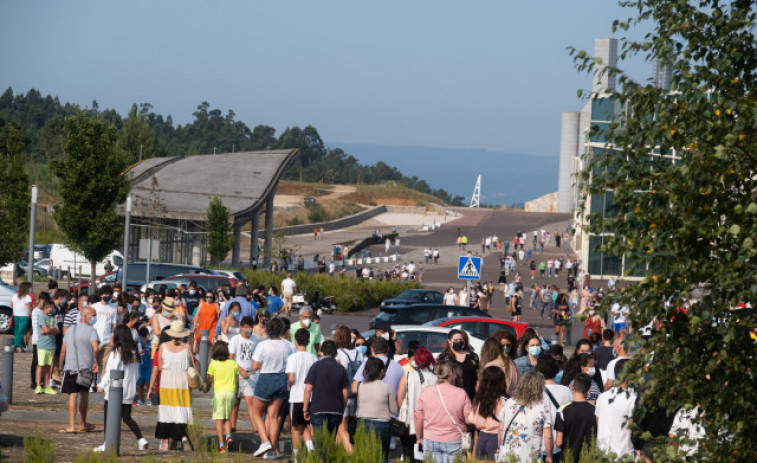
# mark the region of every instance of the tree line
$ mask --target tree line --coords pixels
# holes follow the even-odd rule
[[[95,99],[88,109],[68,102],[62,104],[57,96],[43,96],[36,88],[16,95],[10,87],[0,96],[0,120],[17,128],[22,135],[25,147],[24,158],[42,162],[51,162],[62,157],[65,140],[64,120],[83,111],[111,125],[117,130],[116,145],[126,158],[128,166],[142,159],[164,156],[183,156],[229,152],[300,148],[299,155],[284,172],[284,179],[335,184],[377,184],[389,181],[395,181],[420,192],[432,195],[450,205],[464,205],[464,197],[452,195],[442,188],[433,189],[426,181],[414,176],[405,176],[397,168],[380,161],[372,165],[364,165],[340,148],[327,148],[315,127],[288,127],[277,136],[276,129],[268,125],[260,124],[251,129],[247,124],[236,119],[234,111],[230,109],[225,113],[203,101],[193,113],[194,121],[185,125],[174,125],[171,115],[164,116],[155,112],[151,103],[133,104],[125,117],[112,109],[101,109]]]

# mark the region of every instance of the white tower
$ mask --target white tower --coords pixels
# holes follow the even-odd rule
[[[478,208],[479,206],[480,195],[481,187],[481,175],[479,174],[475,185],[470,204],[469,208]]]

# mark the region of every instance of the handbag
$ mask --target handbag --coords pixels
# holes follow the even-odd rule
[[[91,387],[94,380],[94,372],[89,368],[80,368],[78,362],[79,359],[78,354],[76,339],[76,329],[77,325],[74,325],[73,333],[72,335],[73,339],[74,355],[77,360],[77,373],[76,384],[79,386],[87,389]]]
[[[193,367],[194,363],[191,354],[188,353],[189,362],[189,366],[186,373],[187,377],[188,387],[191,389],[199,389],[204,386],[202,382],[198,371]]]
[[[437,389],[440,399],[445,410],[449,417],[452,421],[455,427],[461,435],[461,447],[463,451],[471,451],[473,448],[473,440],[472,433],[468,432],[463,432],[458,425],[456,421],[451,414],[448,409],[441,393],[439,386],[437,384]]]

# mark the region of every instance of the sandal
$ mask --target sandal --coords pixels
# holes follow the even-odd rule
[[[83,428],[81,428],[76,432],[91,432],[95,430],[95,425],[90,423],[86,423]]]
[[[169,450],[169,446],[168,443],[164,442],[162,442],[159,448],[160,451],[167,451]]]

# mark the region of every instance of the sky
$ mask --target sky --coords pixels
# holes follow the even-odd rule
[[[125,115],[132,103],[150,102],[157,113],[172,116],[175,123],[191,122],[195,108],[204,101],[225,113],[230,109],[251,128],[261,123],[275,127],[279,133],[289,126],[315,126],[325,141],[450,148],[471,148],[545,156],[558,156],[561,111],[581,109],[576,90],[590,88],[591,77],[575,70],[566,46],[592,51],[594,37],[610,37],[613,19],[630,17],[632,11],[619,7],[614,0],[463,1],[431,0],[366,2],[362,1],[249,1],[47,1],[0,1],[0,92],[10,86],[17,94],[33,88],[67,101],[89,106],[95,98],[101,109],[112,108]],[[631,63],[630,73],[641,80],[651,75],[651,65]]]

